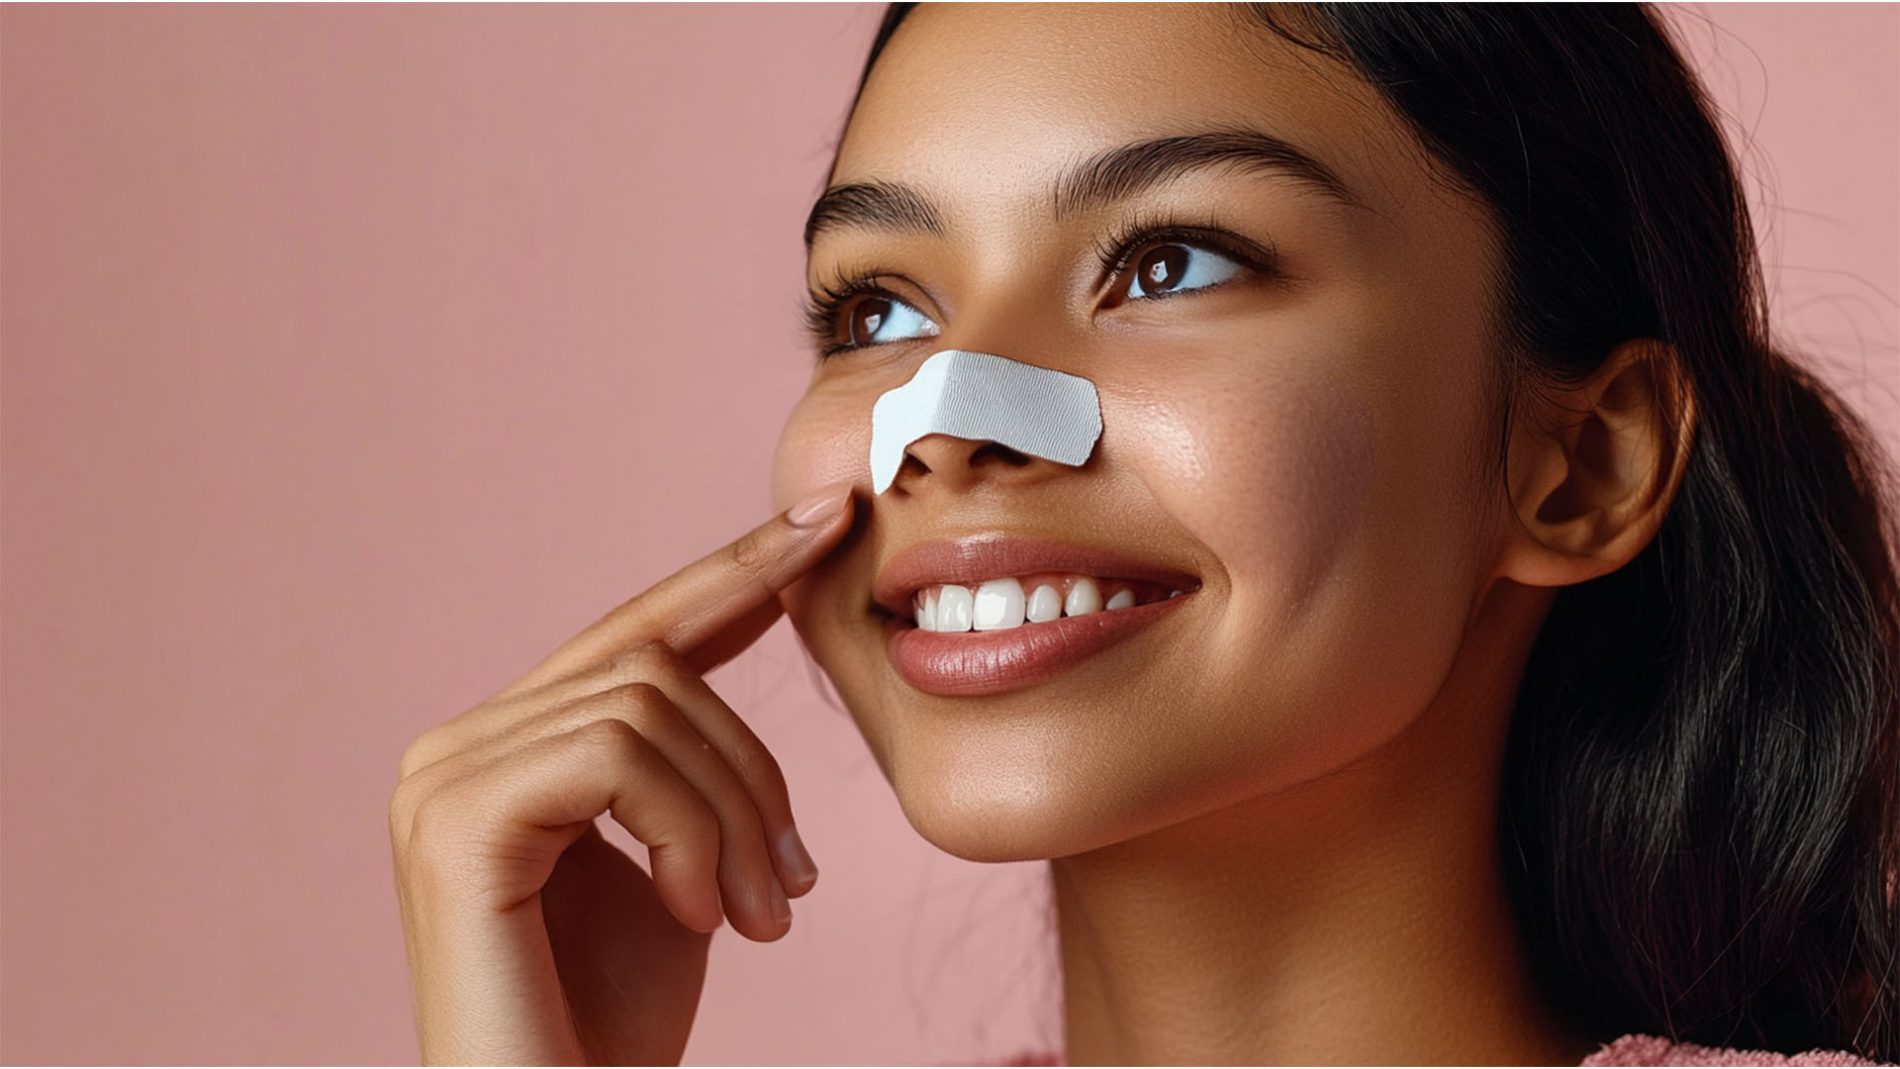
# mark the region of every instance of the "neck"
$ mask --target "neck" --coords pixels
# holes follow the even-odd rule
[[[1497,784],[1505,729],[1529,637],[1516,641],[1468,642],[1444,688],[1423,715],[1375,751],[1321,777],[1117,844],[1051,861],[1064,978],[1066,1050],[1068,1064],[1576,1064],[1598,1046],[1553,1018],[1534,995],[1500,868],[1496,831]]]

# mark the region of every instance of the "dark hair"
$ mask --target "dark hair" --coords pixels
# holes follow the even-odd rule
[[[1503,238],[1500,383],[1576,383],[1591,374],[1618,341],[1654,337],[1672,346],[1698,411],[1684,480],[1654,540],[1622,569],[1559,591],[1538,636],[1515,703],[1499,804],[1501,859],[1535,976],[1551,1006],[1600,1042],[1631,1031],[1710,1045],[1782,1050],[1846,1049],[1876,1060],[1900,1060],[1900,910],[1895,887],[1900,837],[1900,583],[1896,579],[1893,470],[1866,426],[1831,390],[1771,346],[1752,224],[1711,107],[1656,14],[1643,5],[1247,5],[1233,9],[1296,45],[1344,63],[1382,93],[1453,180],[1493,211]],[[859,97],[882,48],[914,4],[889,4],[858,84]],[[1498,469],[1512,416],[1510,390],[1500,390]]]

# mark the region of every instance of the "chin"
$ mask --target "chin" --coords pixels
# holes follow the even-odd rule
[[[1052,820],[1026,817],[1013,810],[1011,816],[998,818],[994,810],[979,808],[964,813],[933,808],[920,814],[905,806],[906,816],[921,837],[946,853],[970,862],[995,863],[1043,860],[1079,852],[1073,837],[1055,827]]]
[[[946,853],[973,862],[1010,862],[1040,860],[1075,854],[1117,838],[1098,824],[1106,814],[1097,811],[1100,795],[1074,780],[1072,771],[1033,762],[1011,761],[991,747],[979,747],[952,758],[941,753],[902,755],[886,762],[887,774],[905,817],[921,837]]]

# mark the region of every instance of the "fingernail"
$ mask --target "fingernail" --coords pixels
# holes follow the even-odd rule
[[[850,483],[840,481],[820,490],[792,507],[787,514],[788,521],[796,527],[822,527],[837,516],[843,509]]]
[[[795,826],[788,826],[779,836],[776,845],[779,856],[792,876],[794,885],[802,889],[810,886],[817,879],[818,871]]]
[[[780,925],[789,924],[792,918],[792,912],[787,896],[775,876],[770,883],[770,906],[773,917]]]

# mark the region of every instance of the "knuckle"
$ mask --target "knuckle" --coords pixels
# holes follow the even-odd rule
[[[575,735],[584,744],[602,748],[618,759],[636,760],[644,755],[645,743],[637,729],[625,720],[610,716],[593,720],[576,730]]]
[[[399,782],[391,793],[390,809],[392,823],[400,816],[405,816],[413,810],[416,798],[417,782],[414,778],[406,777]]]
[[[468,878],[472,846],[483,844],[495,829],[498,812],[492,800],[484,797],[483,779],[477,774],[468,772],[442,774],[432,770],[399,784],[391,803],[390,820],[392,851],[399,887],[427,886],[460,894],[465,890],[459,885]]]
[[[423,769],[454,753],[462,747],[464,739],[477,737],[479,732],[474,730],[480,717],[491,707],[491,702],[485,701],[468,708],[448,719],[436,722],[410,740],[400,756],[398,766],[399,779],[406,779]]]
[[[769,556],[767,542],[762,532],[755,530],[747,533],[728,545],[727,556],[735,568],[748,573],[756,572],[763,567]]]
[[[615,714],[624,718],[629,724],[655,724],[670,704],[661,688],[654,684],[644,681],[633,681],[620,684],[603,693],[603,701]]]
[[[456,825],[452,802],[441,792],[435,792],[416,800],[408,809],[407,827],[404,840],[411,853],[417,852],[419,848],[438,840],[444,831]]]
[[[670,649],[661,640],[651,640],[615,652],[609,660],[609,676],[612,680],[629,682],[660,675],[667,671],[673,662]]]
[[[716,812],[707,799],[696,792],[689,791],[677,796],[669,796],[665,808],[666,819],[655,823],[650,838],[645,840],[649,846],[678,846],[694,851],[705,851],[716,855],[721,848],[722,828]]]
[[[409,837],[411,822],[409,809],[401,795],[399,787],[389,806],[389,831],[391,843],[400,851],[406,847]]]
[[[439,828],[431,824],[431,835],[421,839],[418,834],[417,810],[412,807],[391,807],[389,829],[392,858],[400,874],[413,871],[434,845],[438,837]],[[431,821],[440,822],[438,813]]]
[[[398,774],[399,782],[407,780],[416,772],[434,761],[433,730],[417,737],[405,746],[399,761]]]
[[[635,648],[646,658],[645,662],[659,671],[668,671],[683,667],[684,663],[674,649],[664,639],[652,639]]]

